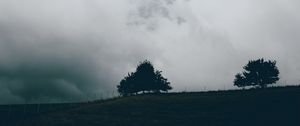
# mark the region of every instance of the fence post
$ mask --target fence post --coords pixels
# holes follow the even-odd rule
[[[39,113],[40,109],[40,103],[38,103],[37,109],[37,113]]]
[[[11,104],[9,104],[8,107],[9,107],[8,110],[8,118],[10,118],[11,108]]]
[[[103,96],[101,92],[100,95],[100,100],[103,100]]]
[[[24,114],[26,114],[26,107],[27,101],[24,105],[24,109],[23,110]]]

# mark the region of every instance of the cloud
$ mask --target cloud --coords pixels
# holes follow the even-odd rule
[[[242,70],[242,66],[246,64],[248,60],[260,58],[265,58],[273,60],[277,60],[278,66],[281,72],[281,80],[278,84],[295,84],[299,83],[298,75],[299,67],[297,64],[298,58],[297,59],[299,40],[299,36],[295,34],[299,33],[299,17],[297,14],[299,2],[291,0],[283,2],[277,1],[240,1],[236,0],[224,1],[219,0],[215,1],[195,0],[188,1],[178,0],[170,4],[160,4],[168,13],[163,13],[153,12],[149,10],[151,16],[146,18],[142,18],[143,16],[136,18],[139,22],[141,17],[146,23],[141,23],[140,27],[146,27],[150,24],[155,24],[154,32],[148,33],[153,38],[155,38],[155,43],[161,51],[160,68],[165,70],[169,79],[173,81],[173,85],[179,90],[190,88],[190,90],[215,89],[234,88],[232,84],[234,75]],[[169,15],[174,15],[182,17],[185,22],[179,26],[167,17]],[[155,3],[166,2],[162,0],[160,1],[150,1]],[[149,6],[151,9],[156,7]]]
[[[116,90],[116,86],[126,73],[134,70],[138,62],[147,59],[153,62],[155,67],[163,71],[164,76],[170,80],[175,91],[190,90],[216,89],[233,88],[232,82],[235,74],[241,71],[242,67],[248,60],[262,57],[277,60],[282,83],[294,84],[299,82],[299,75],[300,65],[297,65],[300,60],[297,55],[299,51],[299,23],[298,8],[299,2],[291,0],[283,1],[242,1],[234,0],[226,1],[218,0],[214,1],[194,0],[127,0],[121,1],[113,0],[109,1],[105,0],[94,1],[78,0],[56,0],[52,1],[34,0],[25,1],[9,0],[0,0],[0,103],[23,103],[27,101],[46,101],[40,98],[51,98],[72,101],[86,100],[87,95],[102,94]]]
[[[178,14],[178,4],[180,4],[178,0],[146,0],[142,1],[138,0],[131,0],[133,8],[129,11],[128,18],[128,24],[133,26],[135,25],[137,26],[146,28],[146,29],[151,31],[155,30],[159,27],[161,19],[162,20],[166,20],[172,23],[176,23],[179,25],[185,22],[185,20],[179,12]]]
[[[70,2],[66,1],[57,1],[49,2],[32,0],[24,2],[6,1],[1,1],[1,12],[6,12],[0,15],[0,84],[4,93],[2,96],[7,100],[2,100],[0,103],[4,103],[28,101],[42,97],[55,98],[65,100],[80,100],[80,97],[90,94],[102,94],[113,91],[120,80],[126,72],[134,67],[138,61],[155,54],[149,53],[156,49],[149,50],[146,44],[140,43],[140,38],[133,36],[127,28],[125,20],[127,12],[124,12],[126,4],[119,5],[115,4],[120,2],[109,2],[101,1],[93,3],[79,0]],[[114,11],[118,16],[111,16],[105,11]]]

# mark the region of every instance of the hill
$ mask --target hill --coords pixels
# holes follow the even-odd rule
[[[245,126],[250,125],[300,125],[300,86],[296,87],[288,87],[261,89],[242,90],[222,91],[202,92],[180,93],[156,94],[151,94],[117,98],[104,101],[97,101],[86,104],[78,104],[72,107],[64,107],[60,109],[44,112],[40,114],[26,118],[18,118],[10,117],[13,121],[6,124],[9,125],[20,125],[55,126],[59,125],[70,126],[83,126],[87,125],[108,126],[169,126],[178,126],[197,125],[210,126],[233,125],[241,125]]]

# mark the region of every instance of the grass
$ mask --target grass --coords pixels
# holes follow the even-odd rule
[[[234,125],[238,126],[263,125],[299,125],[300,109],[300,86],[294,86],[292,87],[281,87],[265,89],[238,90],[224,91],[201,92],[181,93],[155,94],[151,94],[117,98],[104,101],[99,101],[83,104],[77,104],[72,107],[65,104],[61,104],[61,108],[52,109],[51,111],[47,111],[24,118],[12,116],[8,119],[11,121],[6,121],[5,125],[55,126],[59,125],[74,126],[92,125],[99,126],[166,126],[170,125],[175,126],[185,126],[189,125],[194,126],[200,126],[198,125],[209,126]]]

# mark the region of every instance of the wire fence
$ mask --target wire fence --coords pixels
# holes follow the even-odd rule
[[[95,102],[97,103],[102,101],[115,98],[120,97],[120,94],[116,91],[106,91],[108,92],[95,93],[91,93],[83,95],[75,95],[67,97],[36,97],[30,98],[25,101],[22,103],[14,104],[0,105],[0,124],[1,126],[1,121],[6,121],[20,119],[32,116],[36,116],[54,111],[60,111],[60,110],[76,108],[86,104],[89,104]],[[176,91],[172,93],[181,92],[193,92],[187,88],[183,91]],[[202,87],[204,88],[200,90],[202,91],[207,91],[206,87]]]
[[[0,105],[0,126],[1,126],[7,122],[18,120],[22,120],[27,118],[29,117],[42,115],[51,112],[75,108],[88,104],[93,103],[98,103],[106,100],[115,98],[120,97],[119,93],[115,91],[106,91],[108,92],[97,93],[93,93],[82,95],[77,95],[72,97],[64,98],[50,97],[46,97],[32,98],[27,100],[23,103],[15,104]],[[181,91],[169,92],[172,93],[178,93],[193,92],[193,90],[186,88],[185,90]],[[199,92],[213,91],[206,88],[208,87],[204,87],[200,89],[195,92]],[[231,89],[224,86],[223,89],[217,90],[218,91]],[[284,86],[271,86],[273,87],[277,87],[279,88]]]
[[[50,112],[63,110],[68,109],[76,108],[86,104],[95,103],[97,103],[106,100],[116,98],[120,96],[116,91],[111,91],[109,92],[97,93],[93,93],[82,95],[78,95],[70,97],[60,97],[62,98],[54,97],[39,97],[31,98],[23,102],[24,103],[12,104],[0,105],[0,126],[4,125],[10,122],[17,120],[23,120],[29,117],[39,116]]]

